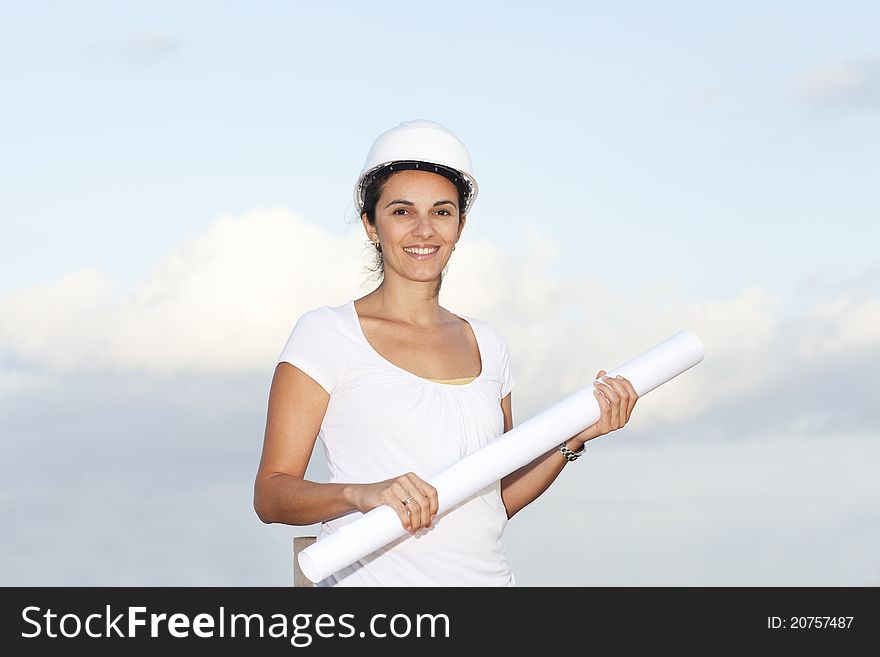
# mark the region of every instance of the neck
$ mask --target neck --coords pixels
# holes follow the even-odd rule
[[[382,283],[368,296],[372,297],[375,304],[375,311],[385,317],[392,319],[414,326],[435,326],[441,323],[441,312],[436,280],[421,282],[386,277]]]

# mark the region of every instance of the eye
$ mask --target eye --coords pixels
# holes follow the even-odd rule
[[[440,213],[445,213],[446,215],[450,215],[450,213],[449,211],[444,209],[441,209],[437,211]]]
[[[396,208],[392,213],[393,215],[396,214],[403,212],[406,212],[406,209],[402,207],[398,208]]]

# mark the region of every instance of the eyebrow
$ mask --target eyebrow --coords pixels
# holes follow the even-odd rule
[[[397,204],[401,204],[409,206],[414,206],[415,204],[413,202],[401,199],[393,200],[386,205],[386,209],[392,205]],[[449,200],[441,200],[434,203],[431,207],[435,207],[439,205],[450,204],[456,207],[458,206],[453,201]]]

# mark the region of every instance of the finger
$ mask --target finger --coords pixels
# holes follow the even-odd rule
[[[618,428],[618,421],[620,401],[618,395],[610,385],[601,383],[596,383],[596,387],[600,390],[608,401],[610,405],[608,421],[608,429],[605,431],[612,431]]]
[[[613,403],[615,419],[614,428],[620,428],[626,423],[627,417],[627,411],[629,404],[629,391],[620,380],[614,377],[605,376],[603,379],[615,392],[617,396]]]
[[[593,394],[597,401],[597,404],[600,411],[600,418],[593,424],[600,432],[602,428],[602,420],[604,413],[604,396],[598,389],[594,389]]]
[[[610,424],[612,432],[620,427],[620,411],[621,401],[619,396],[615,391],[613,399],[610,400]]]
[[[386,498],[385,502],[388,506],[395,510],[401,521],[402,526],[407,532],[411,531],[411,523],[410,514],[403,502],[393,493],[391,493],[389,488],[387,500]]]
[[[602,382],[612,388],[616,393],[622,397],[625,397],[629,395],[629,390],[624,386],[622,381],[618,378],[605,375],[606,376],[601,377]]]
[[[620,376],[620,380],[629,392],[628,404],[626,414],[626,421],[629,421],[633,409],[639,397],[632,384],[629,380],[624,377]]]
[[[595,387],[599,389],[605,396],[609,401],[613,403],[618,401],[619,397],[618,392],[612,387],[611,387],[610,383],[596,382]]]
[[[406,478],[398,478],[389,489],[389,494],[392,500],[392,506],[396,509],[401,509],[401,512],[406,519],[404,525],[407,531],[411,531],[413,523],[411,511],[404,502],[409,496],[408,489],[403,486],[401,480],[406,481]]]
[[[601,432],[600,435],[607,433],[609,431],[610,415],[610,405],[604,394],[598,389],[593,390],[598,402],[600,411],[600,417],[596,424],[598,425],[598,430]]]
[[[397,511],[402,523],[403,528],[408,532],[412,533],[413,529],[412,517],[406,505],[398,501],[394,506]]]
[[[413,473],[408,473],[408,478],[411,484],[407,493],[415,499],[407,505],[414,520],[414,529],[417,531],[430,523],[431,515],[431,506],[427,495],[425,494],[424,489],[430,486],[419,477]]]
[[[427,525],[430,519],[430,507],[427,499],[420,489],[415,488],[409,493],[412,498],[407,504],[407,507],[410,511],[411,517],[413,521],[413,529],[414,533]]]
[[[429,520],[428,527],[433,526],[433,520],[439,510],[439,497],[438,499],[437,489],[429,484],[425,483],[422,490],[428,501],[429,515]]]

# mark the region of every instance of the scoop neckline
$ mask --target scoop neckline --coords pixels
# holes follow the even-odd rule
[[[476,341],[481,364],[481,371],[473,380],[467,383],[454,385],[441,383],[428,378],[421,377],[393,363],[379,353],[370,343],[363,330],[355,304],[355,299],[348,302],[358,336],[368,350],[374,354],[377,358],[388,366],[411,377],[430,385],[441,386],[445,388],[462,389],[467,388],[483,378],[486,368],[483,354],[483,350],[479,335],[475,327],[467,317],[451,311],[453,315],[465,321],[470,327]]]

